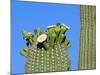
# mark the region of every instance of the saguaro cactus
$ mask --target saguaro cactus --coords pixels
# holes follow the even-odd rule
[[[45,72],[61,71],[66,71],[70,70],[70,62],[68,54],[68,48],[72,47],[71,46],[70,41],[67,37],[66,39],[65,33],[69,28],[69,27],[63,24],[60,24],[59,22],[59,24],[51,26],[48,26],[47,30],[44,32],[42,32],[40,28],[36,28],[35,31],[35,33],[33,34],[26,31],[23,31],[24,38],[25,38],[28,44],[27,43],[27,48],[25,48],[22,50],[21,50],[20,54],[26,57],[27,59],[27,61],[25,65],[25,73],[30,73]]]
[[[82,5],[80,6],[80,10],[81,14],[80,12],[81,16],[81,26],[80,41],[80,54],[79,65],[79,69],[95,69],[96,67],[96,7],[94,6]]]

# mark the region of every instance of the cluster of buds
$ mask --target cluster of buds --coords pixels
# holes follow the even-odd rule
[[[67,48],[71,47],[70,40],[66,37],[65,32],[70,29],[69,28],[67,25],[60,23],[55,24],[57,25],[52,25],[48,26],[47,30],[45,32],[41,31],[41,29],[39,27],[34,30],[34,33],[31,33],[24,30],[22,32],[24,36],[24,39],[28,42],[25,44],[29,47],[30,46],[34,46],[41,49],[44,48],[46,50],[48,50],[48,48],[52,48],[56,45],[54,44],[63,44],[64,42],[64,46]],[[21,56],[22,55],[26,56],[28,54],[24,54],[29,50],[28,48],[24,48],[21,52]]]

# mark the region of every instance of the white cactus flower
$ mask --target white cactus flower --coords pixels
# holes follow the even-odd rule
[[[37,39],[38,42],[41,43],[43,42],[47,39],[47,35],[45,34],[41,34]]]

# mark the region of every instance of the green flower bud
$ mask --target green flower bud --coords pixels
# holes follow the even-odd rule
[[[69,44],[68,43],[67,48],[70,48],[71,46],[71,44]]]
[[[41,31],[41,29],[39,27],[34,30],[35,34],[38,34],[39,35]]]
[[[29,38],[27,37],[29,36],[27,31],[23,30],[22,33],[25,38]]]
[[[56,35],[57,34],[54,33],[50,34],[50,40],[49,41],[51,46],[54,46]]]
[[[61,26],[61,33],[65,34],[64,33],[66,32],[67,28],[65,26]]]
[[[61,24],[61,33],[63,33],[64,34],[69,28],[67,25],[63,24]]]
[[[20,54],[26,57],[27,57],[27,53],[29,49],[28,48],[24,48],[24,49],[20,51]]]
[[[58,38],[57,37],[57,42],[61,43],[63,40],[65,36],[64,34],[60,34]]]
[[[71,47],[70,40],[67,38],[65,42],[65,43],[68,49],[69,48]]]
[[[61,29],[60,30],[60,25],[59,25],[55,27],[55,31],[57,35],[60,33]]]
[[[33,35],[33,34],[24,30],[23,29],[22,34],[23,34],[25,39],[29,39],[34,36]]]

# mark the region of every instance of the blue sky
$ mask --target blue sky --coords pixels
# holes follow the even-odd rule
[[[46,30],[47,26],[50,25],[55,24],[59,22],[59,23],[63,23],[69,26],[70,26],[70,30],[66,32],[66,36],[69,38],[70,38],[72,46],[69,50],[69,55],[71,62],[71,69],[73,70],[77,70],[78,66],[79,50],[79,41],[80,25],[80,7],[79,5],[63,4],[47,3],[30,2],[26,2],[12,1],[12,12],[11,10],[12,14],[11,13],[12,17],[12,21],[11,23],[12,31],[11,29],[12,39],[11,38],[12,44],[11,48],[12,56],[12,64],[11,62],[12,67],[10,68],[12,68],[12,72],[13,74],[18,73],[22,73],[26,72],[24,70],[25,66],[26,58],[20,55],[19,53],[22,49],[26,47],[25,43],[26,43],[24,39],[23,41],[23,37],[21,31],[22,30],[24,29],[30,32],[33,32],[36,27],[39,27],[43,29],[44,30]]]

